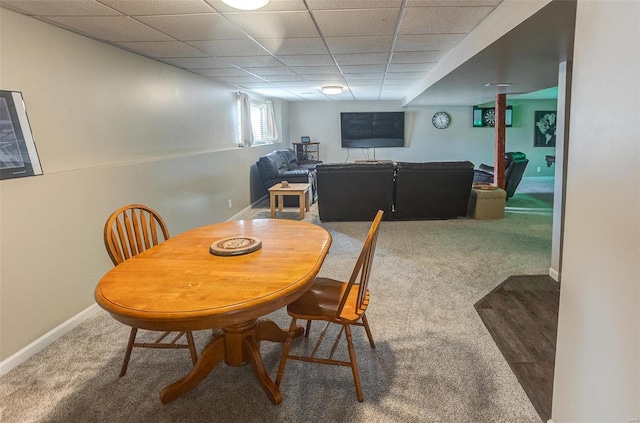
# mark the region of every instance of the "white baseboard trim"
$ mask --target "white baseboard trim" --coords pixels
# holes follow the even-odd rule
[[[94,304],[48,332],[6,359],[0,362],[0,376],[4,375],[53,343],[61,337],[79,325],[101,309],[95,302]]]
[[[557,282],[559,281],[560,277],[559,271],[553,268],[549,268],[549,276],[555,280]]]

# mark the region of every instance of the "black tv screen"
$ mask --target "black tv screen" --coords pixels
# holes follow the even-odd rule
[[[343,148],[369,148],[392,147],[404,147],[404,123],[405,121],[404,112],[341,112],[341,142]]]

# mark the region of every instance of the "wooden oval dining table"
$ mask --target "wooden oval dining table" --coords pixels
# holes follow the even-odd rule
[[[266,219],[223,222],[186,231],[119,264],[102,277],[95,290],[96,302],[121,323],[143,329],[162,331],[191,331],[222,328],[222,334],[213,338],[202,351],[191,372],[181,379],[163,389],[160,395],[162,403],[167,403],[183,395],[200,383],[218,363],[224,360],[229,366],[240,366],[250,363],[263,389],[274,404],[279,404],[283,398],[266,371],[259,350],[260,341],[284,342],[287,332],[270,319],[260,318],[294,301],[310,288],[329,250],[333,238],[323,227],[302,221]],[[213,255],[209,247],[219,240],[234,237],[258,238],[262,245],[258,250],[242,255]],[[295,334],[299,336],[304,332],[300,326]]]

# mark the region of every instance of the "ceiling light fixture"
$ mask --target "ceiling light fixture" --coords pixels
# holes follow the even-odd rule
[[[268,4],[269,0],[223,0],[221,1],[231,7],[242,10],[255,10],[263,7]]]
[[[488,83],[484,85],[487,87],[508,87],[514,84],[510,83]]]
[[[343,86],[323,86],[321,89],[324,94],[329,95],[334,95],[341,94],[343,90]]]

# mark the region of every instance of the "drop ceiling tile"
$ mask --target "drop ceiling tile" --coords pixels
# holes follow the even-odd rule
[[[240,67],[277,67],[282,66],[282,63],[272,56],[268,55],[262,55],[260,56],[246,56],[224,57],[224,60],[233,65]]]
[[[382,82],[383,83],[381,79],[377,80],[365,80],[349,81],[348,86],[351,87],[377,87],[378,89],[382,86]]]
[[[379,83],[359,83],[355,84],[353,83],[349,84],[349,89],[353,92],[355,92],[365,90],[375,90],[379,91],[382,86],[382,82],[377,82]]]
[[[234,39],[244,39],[245,35],[239,30],[229,23],[221,16],[215,13],[207,14],[181,15],[143,16],[137,17],[136,19],[154,28],[179,40],[186,41],[221,40]]]
[[[151,57],[157,58],[168,57],[178,58],[203,57],[208,57],[207,53],[199,50],[179,41],[154,41],[150,42],[120,42],[115,44],[129,50]]]
[[[239,84],[237,84],[241,86],[249,89],[266,88],[272,88],[276,87],[274,85],[267,82],[244,82],[246,83]]]
[[[372,81],[382,81],[384,77],[384,72],[378,72],[376,73],[361,73],[345,74],[345,79],[350,82],[353,81],[365,80]]]
[[[247,38],[243,39],[210,40],[204,41],[189,41],[188,44],[198,49],[206,52],[213,56],[242,56],[265,55],[269,55],[269,53],[253,41],[250,39]]]
[[[432,51],[418,51],[420,52],[412,51],[395,51],[392,56],[391,63],[417,63],[436,62],[443,56],[444,52],[439,50]]]
[[[330,50],[334,54],[365,53],[386,53],[390,51],[393,38],[393,36],[377,36],[361,37],[327,37],[326,40]]]
[[[385,81],[390,80],[411,80],[416,81],[421,79],[425,76],[427,72],[388,72],[385,77]]]
[[[465,34],[429,34],[427,35],[398,35],[395,46],[394,51],[407,51],[411,52],[418,51],[422,51],[439,50],[448,51],[460,42],[465,36]]]
[[[295,94],[290,92],[290,91],[275,87],[271,88],[257,88],[252,90],[266,97],[277,97],[281,98],[281,96],[289,96],[296,97]]]
[[[3,1],[0,4],[17,11],[31,15],[46,16],[116,16],[121,14],[93,0],[70,0],[62,1],[40,0],[33,0],[27,1],[23,0]]]
[[[290,38],[286,39],[282,38],[272,38],[266,39],[260,38],[255,40],[273,54],[276,55],[312,54],[328,54],[328,51],[324,43],[320,37],[316,37],[312,38]]]
[[[413,71],[422,72],[427,72],[432,69],[435,63],[405,63],[401,64],[390,64],[388,68],[388,72],[415,72]]]
[[[332,75],[330,74],[340,75],[339,69],[335,66],[314,66],[308,67],[292,67],[293,70],[300,75]]]
[[[311,18],[307,11],[294,12],[256,12],[224,15],[234,24],[255,39],[262,38],[273,38],[277,39],[293,37],[309,38],[320,37]]]
[[[277,84],[286,85],[296,86],[296,84],[307,84],[307,81],[302,76],[295,74],[287,75],[270,75],[267,77],[269,81]]]
[[[235,84],[239,84],[251,82],[268,82],[263,79],[256,76],[248,75],[244,76],[236,76],[220,77],[216,77],[217,80],[228,83]]]
[[[224,68],[202,69],[192,69],[191,71],[198,74],[209,77],[225,77],[248,76],[252,76],[243,70],[238,68]]]
[[[477,26],[493,9],[493,7],[416,7],[414,8],[406,8],[399,31],[400,34],[450,33],[467,33]]]
[[[219,0],[0,0],[3,6],[93,38],[101,39],[126,49],[234,86],[270,90],[268,95],[295,101],[310,99],[338,101],[360,99],[397,97],[423,78],[428,70],[465,36],[467,32],[486,16],[502,0],[271,0],[267,6],[257,11],[241,11],[228,7]],[[318,92],[322,85],[340,85],[346,87],[344,94],[330,98]],[[402,25],[391,56],[390,51],[401,5],[405,5]],[[322,39],[316,29],[312,13],[326,39]],[[442,30],[443,34],[424,34]]]
[[[410,7],[445,6],[457,7],[464,6],[492,6],[494,7],[501,3],[504,0],[407,0],[406,7]]]
[[[393,35],[398,17],[399,9],[384,8],[384,9],[350,10],[330,11],[332,10],[314,12],[314,16],[317,22],[321,32],[326,37],[370,36],[389,35]]]
[[[346,66],[341,66],[342,72],[347,76],[350,74],[359,74],[374,73],[378,73],[382,74],[386,69],[386,65],[348,65]]]
[[[386,64],[388,56],[388,53],[375,53],[359,54],[355,53],[353,54],[336,54],[335,57],[336,60],[340,66],[347,65],[358,65],[381,64]]]
[[[171,41],[171,37],[144,25],[131,18],[122,16],[106,16],[102,17],[94,16],[88,17],[49,17],[46,19],[87,35],[93,38],[114,42],[123,41]]]
[[[413,84],[419,81],[422,78],[419,78],[414,80],[412,79],[407,80],[403,79],[385,79],[384,82],[384,86],[394,86],[401,85],[409,87]]]
[[[296,75],[292,70],[287,67],[283,66],[276,66],[274,67],[244,67],[243,69],[248,72],[252,73],[256,75],[267,77],[275,76],[288,75]]]
[[[100,2],[113,8],[124,14],[131,16],[152,15],[170,15],[187,14],[210,13],[215,11],[205,3],[199,0],[107,0],[99,0]]]
[[[229,68],[233,67],[232,65],[223,59],[219,58],[162,58],[161,61],[179,67],[187,69],[212,68]]]
[[[364,9],[387,8],[393,7],[394,8],[400,8],[402,0],[326,0],[307,0],[309,7],[314,10],[332,9],[332,10],[355,9]]]
[[[285,65],[290,66],[330,66],[335,65],[332,57],[328,54],[324,55],[308,55],[302,54],[300,55],[281,55],[277,56]]]

